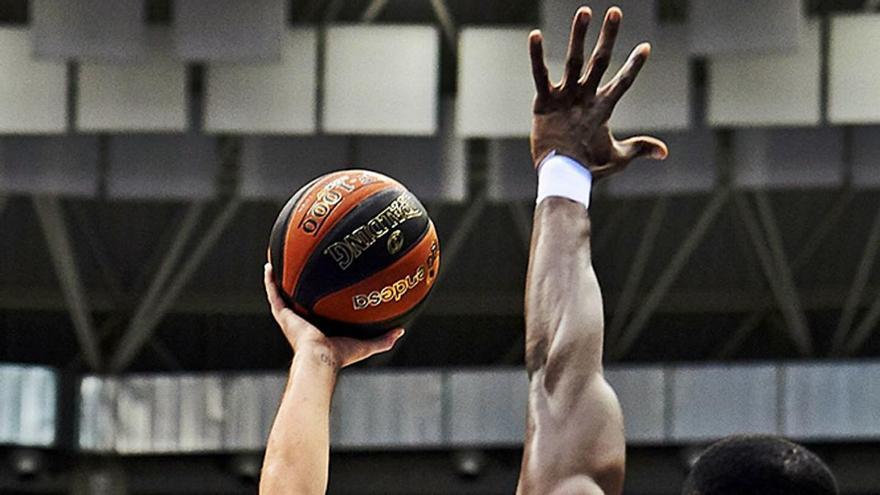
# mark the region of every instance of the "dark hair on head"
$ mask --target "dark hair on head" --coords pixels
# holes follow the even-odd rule
[[[829,468],[817,455],[800,445],[779,437],[738,435],[725,438],[713,444],[699,456],[686,480],[682,491],[683,495],[838,495],[838,490],[835,479]]]

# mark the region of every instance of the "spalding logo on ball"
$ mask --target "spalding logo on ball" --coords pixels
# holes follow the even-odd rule
[[[414,195],[398,182],[382,174],[363,170],[344,170],[321,176],[297,191],[280,212],[270,235],[269,260],[273,266],[275,281],[289,307],[329,335],[345,335],[360,338],[371,338],[408,323],[425,300],[435,281],[439,270],[439,244],[434,226],[423,206]]]

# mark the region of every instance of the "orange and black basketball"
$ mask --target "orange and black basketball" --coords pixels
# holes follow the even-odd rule
[[[294,194],[281,211],[271,232],[268,256],[273,268],[276,283],[289,307],[329,335],[344,335],[359,338],[371,338],[408,323],[425,300],[436,279],[439,268],[439,244],[434,226],[423,206],[414,195],[398,182],[381,174],[364,170],[343,170],[324,175],[307,184]]]

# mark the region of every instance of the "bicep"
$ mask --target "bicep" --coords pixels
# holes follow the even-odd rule
[[[600,373],[583,378],[580,389],[569,388],[564,394],[549,393],[540,383],[533,381],[530,393],[529,416],[529,430],[526,440],[521,493],[548,493],[552,492],[585,494],[600,493],[615,495],[622,491],[625,461],[625,445],[622,414],[616,394]],[[602,490],[597,492],[587,490],[587,479]],[[573,491],[568,488],[583,487]],[[541,379],[541,371],[535,378]]]

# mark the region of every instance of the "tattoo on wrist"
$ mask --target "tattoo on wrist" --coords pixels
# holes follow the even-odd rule
[[[340,367],[340,363],[336,360],[331,357],[328,353],[322,352],[319,355],[319,360],[323,363],[331,367],[335,370],[338,370]]]

